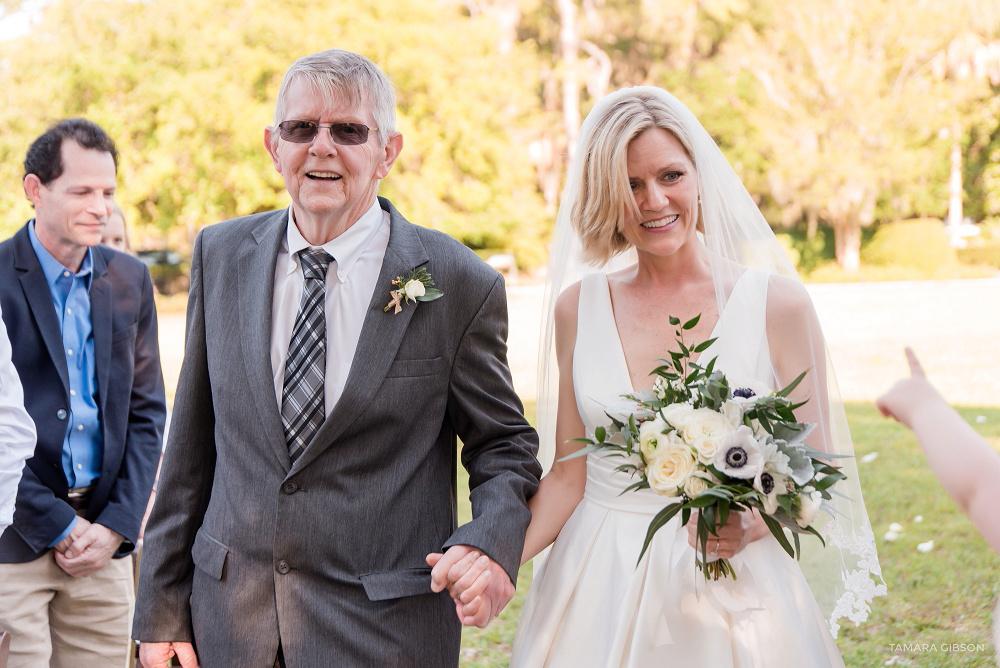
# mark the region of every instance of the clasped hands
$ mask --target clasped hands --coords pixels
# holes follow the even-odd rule
[[[123,541],[123,537],[116,532],[100,524],[90,522],[82,517],[78,517],[74,527],[68,535],[53,547],[55,560],[58,566],[69,575],[76,577],[89,576],[107,565]]]
[[[445,553],[432,553],[427,555],[426,560],[431,567],[431,588],[435,593],[447,589],[454,601],[458,618],[463,625],[483,628],[500,613],[513,596],[514,586],[506,572],[492,559],[475,548],[464,545],[451,546]]]

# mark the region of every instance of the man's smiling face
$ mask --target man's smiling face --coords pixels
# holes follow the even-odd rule
[[[387,174],[395,157],[389,158],[385,147],[380,146],[374,118],[369,105],[355,106],[343,97],[336,98],[333,105],[325,106],[321,95],[306,81],[300,78],[289,85],[284,120],[300,120],[313,121],[325,126],[338,121],[361,123],[372,128],[366,142],[356,145],[335,144],[326,126],[322,128],[310,143],[293,143],[278,137],[278,127],[267,128],[265,142],[275,168],[282,176],[292,202],[297,224],[342,231],[355,222],[373,203],[379,180]]]

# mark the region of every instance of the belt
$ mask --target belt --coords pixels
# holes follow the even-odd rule
[[[94,485],[90,486],[70,489],[67,496],[69,505],[80,515],[87,510],[94,490]]]

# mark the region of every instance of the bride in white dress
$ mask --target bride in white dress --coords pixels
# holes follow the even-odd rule
[[[809,374],[792,398],[809,401],[796,416],[819,425],[808,442],[827,453],[852,454],[850,440],[816,317],[807,294],[760,213],[714,142],[684,105],[660,88],[637,88],[620,90],[598,103],[586,121],[561,204],[550,281],[549,322],[544,343],[554,340],[558,382],[550,391],[543,385],[539,403],[540,433],[551,442],[551,417],[554,413],[555,462],[531,502],[532,516],[522,562],[554,542],[548,558],[537,572],[519,625],[511,667],[788,666],[843,666],[834,638],[842,617],[859,623],[867,617],[870,599],[885,592],[853,460],[835,460],[849,477],[817,523],[828,547],[806,536],[801,563],[788,557],[755,512],[734,513],[707,545],[711,555],[730,559],[738,578],[707,582],[696,569],[693,533],[676,518],[658,532],[641,560],[637,562],[650,519],[670,501],[648,489],[621,494],[635,479],[614,469],[621,461],[596,455],[559,461],[582,446],[570,441],[610,422],[606,415],[624,394],[652,387],[650,372],[676,345],[668,317],[701,319],[686,341],[717,340],[701,354],[731,379],[780,388],[808,368]],[[573,277],[576,256],[606,269],[562,289]],[[610,271],[626,250],[628,267]]]

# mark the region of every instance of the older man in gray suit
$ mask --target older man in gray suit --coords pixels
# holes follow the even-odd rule
[[[265,145],[292,198],[289,209],[252,215],[205,228],[194,249],[185,354],[157,499],[147,528],[134,628],[144,666],[164,666],[173,655],[185,666],[420,666],[457,665],[461,622],[482,625],[510,599],[529,516],[526,502],[537,487],[536,436],[523,417],[506,362],[506,306],[503,279],[468,250],[445,235],[409,223],[376,190],[402,149],[403,138],[395,129],[393,85],[375,65],[355,53],[333,50],[302,58],[289,69],[279,91],[274,124],[265,130]],[[456,529],[456,436],[462,440],[461,462],[469,471],[474,520]],[[473,583],[455,581],[476,561],[490,565]],[[437,577],[433,590],[425,555],[441,551]]]

